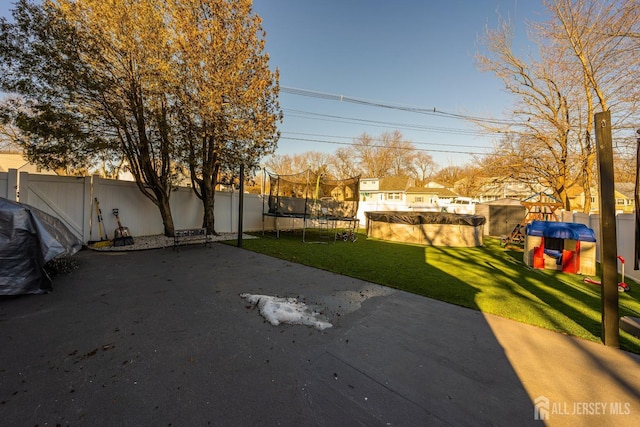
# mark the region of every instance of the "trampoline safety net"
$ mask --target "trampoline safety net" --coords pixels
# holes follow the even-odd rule
[[[291,216],[303,218],[307,215],[307,210],[306,202],[309,195],[309,173],[305,172],[296,174],[286,175],[278,175],[266,172],[269,195],[268,200],[268,214],[276,216]]]
[[[308,171],[296,174],[280,175],[268,172],[265,173],[265,194],[268,189],[268,210],[265,210],[264,215],[280,217],[308,218],[323,217],[337,220],[342,219],[348,220],[356,218],[359,201],[359,186],[360,176],[343,179],[330,179],[323,175],[318,175]]]
[[[308,213],[312,216],[320,216],[338,219],[348,219],[355,218],[358,210],[359,196],[359,176],[338,180],[321,177],[315,177],[315,182],[311,181],[311,194],[307,203],[308,207]]]

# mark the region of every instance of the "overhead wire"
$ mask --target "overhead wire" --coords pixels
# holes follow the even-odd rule
[[[382,101],[378,101],[348,96],[286,86],[281,86],[279,91],[293,95],[351,103],[368,106],[416,113],[459,120],[476,123],[481,123],[504,126],[517,127],[522,123],[516,120],[498,119],[447,112],[436,108],[428,108],[404,105]],[[293,109],[283,109],[284,113],[289,112],[288,116],[307,119],[329,121],[339,123],[361,123],[376,127],[387,127],[392,126],[396,128],[414,130],[426,132],[479,137],[504,136],[510,132],[504,130],[500,131],[476,130],[423,125],[407,123],[391,122],[319,113]],[[352,146],[356,144],[319,139],[312,139],[281,136],[281,139],[296,141],[322,143]],[[418,151],[473,155],[488,155],[493,153],[485,153],[451,150],[413,148]],[[441,145],[483,149],[489,150],[493,147],[481,147],[456,144],[433,144],[413,141],[410,143],[421,145]],[[310,134],[299,134],[301,135],[344,139],[349,138],[356,141],[357,137],[350,137]],[[614,137],[614,140],[625,140],[628,138],[620,138]],[[292,131],[290,134],[295,135]]]
[[[435,107],[431,109],[422,107],[408,106],[381,101],[376,101],[353,97],[285,86],[279,87],[282,92],[308,97],[348,102],[376,107],[386,108],[457,119],[477,123],[484,123],[507,126],[513,126],[517,127],[521,125],[521,121],[504,119],[495,119],[484,117],[460,114],[439,110]],[[503,131],[494,131],[474,130],[440,127],[412,124],[388,122],[329,115],[290,109],[292,113],[304,114],[314,116],[353,121],[367,123],[380,126],[385,125],[399,126],[407,129],[466,135],[488,136],[497,135],[503,136],[509,132]],[[631,129],[635,130],[638,126],[625,126],[619,129]],[[614,140],[627,140],[630,138],[624,137],[614,137]]]
[[[504,135],[504,133],[467,129],[385,121],[318,113],[293,109],[282,109],[286,117],[294,117],[306,119],[328,121],[336,123],[345,123],[349,124],[360,123],[376,127],[393,127],[397,129],[405,129],[433,133],[480,137],[486,137]],[[347,102],[374,107],[391,109],[441,117],[454,118],[459,120],[464,118],[466,120],[504,125],[514,125],[515,121],[503,121],[470,116],[464,116],[435,109],[428,109],[419,107],[402,105],[322,92],[284,86],[280,86],[281,92],[302,96],[343,102]],[[416,148],[415,145],[427,145],[474,148],[490,150],[490,147],[481,147],[458,144],[433,144],[422,142],[411,142],[415,151],[472,155],[485,155],[489,153],[429,148]],[[319,138],[346,139],[347,137],[328,136],[310,134],[305,136],[317,136],[318,138],[303,138],[288,136],[284,133],[279,139],[284,140],[353,146],[355,143],[338,142]],[[353,141],[358,137],[348,137]]]
[[[490,153],[474,152],[453,150],[416,148],[415,146],[409,146],[405,147],[401,146],[397,148],[399,149],[410,151],[416,151],[427,152],[456,154],[475,155],[500,155],[495,153]],[[354,143],[334,141],[320,139],[302,138],[281,136],[280,139],[303,142],[325,143],[330,144],[348,146],[354,146]],[[380,144],[371,144],[367,147],[376,148],[387,148],[387,146]]]
[[[519,122],[515,120],[499,119],[494,119],[485,117],[466,115],[439,110],[435,107],[429,108],[390,103],[388,102],[371,100],[342,95],[297,88],[286,86],[281,86],[280,91],[286,93],[302,96],[323,99],[352,103],[361,105],[405,111],[428,115],[458,119],[473,122],[479,122],[500,125],[518,125]]]
[[[384,127],[388,127],[392,126],[399,129],[407,129],[428,132],[461,135],[483,136],[502,135],[505,133],[467,129],[432,126],[417,124],[394,122],[366,119],[326,114],[310,112],[301,110],[291,109],[283,109],[286,116],[291,117],[303,118],[315,120],[321,120],[342,123],[364,123],[371,126]]]
[[[281,134],[281,139],[283,135],[295,135],[314,137],[322,138],[343,139],[348,139],[352,141],[360,139],[362,137],[355,137],[334,135],[320,134],[297,132],[288,132],[286,131]],[[487,147],[479,147],[475,145],[456,144],[446,143],[440,143],[418,142],[412,140],[409,144],[415,145],[438,146],[458,147],[469,148],[489,148]],[[374,141],[383,142],[383,139],[379,137],[371,137],[370,140]],[[293,138],[295,137],[287,137],[287,139]],[[351,142],[350,145],[354,145]]]

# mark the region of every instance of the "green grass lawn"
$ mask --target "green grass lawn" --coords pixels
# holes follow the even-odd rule
[[[511,319],[524,323],[599,342],[601,334],[601,312],[600,287],[582,282],[584,276],[553,271],[532,269],[523,264],[521,251],[502,247],[497,239],[485,238],[483,247],[474,248],[419,246],[394,243],[371,239],[360,233],[356,243],[340,241],[329,244],[303,243],[301,233],[285,232],[277,239],[273,233],[255,234],[259,239],[243,239],[243,248],[298,263],[326,270]],[[625,277],[632,291],[619,294],[619,315],[640,317],[640,286]],[[640,339],[620,330],[620,348],[640,354]],[[315,238],[308,233],[308,241]]]

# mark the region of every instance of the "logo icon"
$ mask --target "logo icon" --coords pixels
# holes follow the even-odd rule
[[[548,398],[544,396],[538,396],[534,401],[534,420],[548,420],[550,415],[550,403]]]

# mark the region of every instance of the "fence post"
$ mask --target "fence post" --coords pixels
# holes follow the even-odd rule
[[[18,173],[17,169],[8,169],[7,195],[7,199],[13,201],[17,201],[18,199],[17,194],[18,196]]]
[[[29,184],[29,176],[28,172],[22,171],[24,172],[19,172],[19,176],[17,186],[17,200],[21,203],[28,204]]]
[[[82,222],[82,227],[83,233],[82,238],[83,242],[87,242],[92,239],[92,232],[91,228],[92,224],[92,177],[86,176],[83,183],[83,194],[82,207],[83,205],[82,214],[83,219]]]

